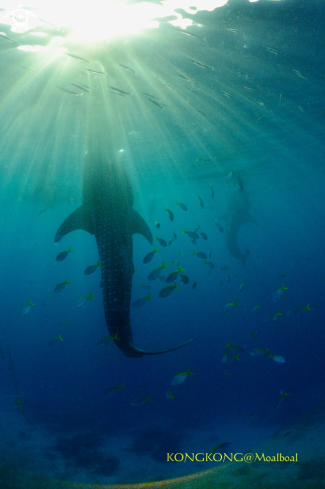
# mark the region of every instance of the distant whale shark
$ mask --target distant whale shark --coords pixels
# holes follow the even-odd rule
[[[83,173],[82,203],[60,226],[55,236],[55,242],[60,241],[63,236],[72,231],[80,229],[84,230],[95,236],[101,264],[101,286],[103,294],[104,309],[106,322],[109,332],[117,347],[121,349],[125,356],[132,357],[160,354],[175,350],[188,344],[192,339],[180,345],[169,349],[157,351],[148,351],[139,349],[134,346],[130,321],[130,305],[132,285],[132,278],[134,271],[132,234],[137,233],[142,234],[152,246],[153,242],[152,233],[144,220],[132,206],[134,201],[132,188],[128,175],[121,165],[108,160],[99,152],[95,150],[87,153],[85,157]]]
[[[226,245],[229,252],[234,258],[239,259],[246,267],[246,262],[250,254],[249,250],[245,247],[245,252],[242,252],[238,244],[238,234],[242,225],[249,222],[257,223],[250,213],[250,203],[249,194],[245,191],[241,179],[240,181],[241,185],[237,192],[233,194],[228,205],[227,214],[223,217],[227,220],[227,224],[225,230]]]

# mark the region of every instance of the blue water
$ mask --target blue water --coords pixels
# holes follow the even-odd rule
[[[323,32],[324,8],[320,2],[236,2],[210,12],[202,11],[192,18],[204,27],[189,30],[209,42],[176,33],[164,23],[158,29],[94,46],[64,36],[62,43],[69,51],[92,60],[92,68],[109,74],[91,79],[80,74],[80,61],[59,57],[45,63],[45,55],[20,51],[11,43],[1,39],[1,201],[2,257],[1,261],[0,392],[4,423],[14,413],[25,427],[45,433],[51,441],[45,451],[51,463],[66,466],[65,478],[84,481],[135,482],[195,472],[199,467],[178,467],[174,474],[166,463],[166,452],[207,451],[222,442],[231,442],[233,450],[249,451],[281,428],[288,428],[324,400],[324,323],[323,302],[324,250],[324,105]],[[74,231],[54,246],[54,236],[61,222],[81,204],[82,164],[90,131],[128,169],[135,197],[134,208],[145,218],[155,238],[176,239],[166,249],[153,241],[160,251],[148,265],[141,261],[153,249],[142,236],[134,235],[134,273],[131,304],[149,293],[141,285],[149,285],[152,299],[139,309],[131,308],[131,322],[135,347],[151,350],[169,348],[195,337],[194,342],[172,353],[142,358],[126,358],[113,342],[101,347],[96,342],[109,335],[105,322],[100,284],[100,269],[86,277],[83,271],[99,261],[95,238],[83,231]],[[230,254],[226,246],[227,210],[232,198],[241,192],[225,179],[232,169],[241,176],[255,222],[243,223],[236,239],[241,252],[250,251],[246,266]],[[168,284],[147,281],[148,274],[164,260],[168,267],[165,276],[178,268],[171,263],[178,259],[190,281],[166,298],[159,298],[159,291]],[[54,88],[59,85],[68,89],[71,81],[93,85],[97,91],[77,97]],[[122,462],[131,452],[144,467],[134,475]],[[16,34],[3,24],[0,31],[26,44],[32,44],[32,33]],[[242,347],[238,358],[222,362],[228,343]],[[183,231],[197,228],[209,237],[194,244]],[[132,92],[126,99],[107,93],[105,83]],[[256,347],[284,357],[285,363],[274,362],[268,355],[251,356]],[[171,386],[172,377],[189,369],[194,373],[178,386]],[[191,251],[211,252],[212,270]],[[24,441],[22,434],[7,463],[14,464]],[[159,107],[144,97],[142,91],[158,96],[167,106]],[[92,291],[95,300],[77,309],[77,300]],[[147,478],[147,459],[162,465]],[[71,283],[59,294],[54,293],[54,286],[67,278]],[[73,251],[63,262],[56,262],[55,257],[70,246]],[[272,294],[284,284],[287,289],[279,300],[273,300]],[[132,400],[151,396],[151,402],[132,407]],[[35,304],[27,315],[19,316],[20,309],[31,301]],[[105,443],[113,454],[109,460],[99,451]],[[208,71],[189,61],[189,57],[215,69]],[[52,477],[55,471],[39,465],[39,472]],[[135,69],[138,77],[118,66],[118,62]],[[237,299],[238,307],[225,312],[225,306]],[[106,390],[119,384],[126,386],[104,396]],[[276,409],[277,401],[283,391],[290,393]],[[187,204],[187,213],[174,204],[175,200]],[[21,68],[22,64],[42,74],[37,76]],[[169,221],[166,205],[174,212],[175,221]],[[226,229],[222,234],[214,224],[216,220]],[[47,344],[61,334],[63,341]],[[29,471],[28,459],[20,467]],[[166,393],[170,390],[176,399],[168,399]],[[272,320],[280,309],[280,320]],[[198,194],[205,204],[201,209]]]

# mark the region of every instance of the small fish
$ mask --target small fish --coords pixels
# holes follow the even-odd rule
[[[150,262],[155,254],[156,253],[161,251],[155,248],[157,247],[154,247],[154,251],[148,253],[143,259],[143,263],[146,264]]]
[[[64,251],[58,254],[56,258],[56,261],[62,261],[67,257],[69,253],[73,252],[73,251],[70,246],[69,249],[66,251]]]
[[[18,44],[18,42],[8,36],[4,34],[1,34],[0,32],[0,38],[2,38],[10,42],[12,42]]]
[[[282,284],[282,287],[274,292],[271,296],[274,302],[275,301],[278,299],[283,297],[284,295],[284,291],[289,289],[283,285],[285,284]]]
[[[204,203],[201,197],[200,196],[199,194],[198,196],[200,203],[201,208],[204,208]]]
[[[15,403],[19,406],[19,410],[22,410],[22,405],[21,401],[20,401],[17,399],[15,399]]]
[[[169,246],[173,243],[174,239],[170,239],[168,242],[168,246]]]
[[[179,205],[179,206],[183,211],[187,211],[187,206],[185,204],[177,202],[178,201],[175,201],[175,205]]]
[[[225,448],[230,446],[231,444],[231,442],[224,442],[220,444],[214,448],[211,448],[210,451],[212,453],[214,453],[219,449],[223,447],[223,452]]]
[[[312,311],[314,306],[312,306],[308,303],[306,307],[300,307],[296,309],[295,310],[294,312],[301,310],[302,311]]]
[[[250,92],[254,92],[257,90],[246,86],[239,86],[246,91]]]
[[[250,356],[254,357],[257,356],[263,355],[263,354],[268,356],[269,349],[265,350],[260,349],[256,348],[258,349],[254,349],[250,352]]]
[[[243,289],[245,285],[245,282],[243,281],[239,288],[240,293]]]
[[[19,66],[22,68],[34,74],[40,75],[39,74],[41,73],[39,72],[34,70],[23,66]]]
[[[197,231],[186,231],[184,228],[184,232],[183,230],[182,234],[187,234],[190,239],[199,239],[199,235],[195,232]]]
[[[123,97],[121,98],[125,98],[126,97],[122,94],[117,92],[108,91],[108,93],[118,96]]]
[[[107,75],[107,73],[101,71],[90,69],[88,69],[86,70],[92,73],[98,74]]]
[[[122,64],[118,63],[120,67],[121,66],[122,67],[128,71],[132,72],[135,76],[137,76],[136,72],[132,69]]]
[[[204,69],[213,70],[213,67],[208,66],[201,63],[193,59],[187,58],[189,61],[200,67]]]
[[[186,80],[186,81],[193,82],[195,81],[181,74],[175,74],[178,76]]]
[[[55,87],[59,89],[60,89],[60,90],[73,95],[76,96],[82,96],[83,94],[83,92],[80,93],[79,91],[79,93],[75,92],[72,91],[58,86]]]
[[[164,239],[156,237],[156,239],[159,243],[161,246],[166,247],[167,247],[167,243]]]
[[[113,340],[114,341],[118,341],[121,339],[118,337],[118,333],[117,333],[113,336],[111,336],[105,337],[101,339],[97,342],[97,345],[100,346],[102,345],[105,346]]]
[[[178,239],[177,238],[177,236],[175,232],[173,234],[174,240]]]
[[[151,281],[155,280],[156,279],[160,276],[161,273],[164,268],[168,268],[168,266],[163,263],[165,262],[162,262],[162,266],[155,269],[148,275],[148,280]]]
[[[233,28],[226,28],[224,29],[230,32],[237,33],[241,32],[240,30]]]
[[[255,306],[254,306],[252,310],[253,312],[258,310],[261,309],[261,306],[257,306],[259,305]]]
[[[212,186],[210,182],[211,196],[212,200],[214,197],[214,188],[213,190]]]
[[[145,290],[149,290],[152,288],[148,285],[142,285],[141,283],[140,287],[144,288]]]
[[[167,286],[162,289],[159,294],[160,299],[161,298],[165,298],[171,295],[175,289],[178,289],[179,291],[179,287],[177,287],[176,281],[175,284],[172,286]]]
[[[206,233],[201,232],[200,234],[204,240],[207,240],[208,238],[206,234]]]
[[[307,80],[307,78],[301,74],[298,70],[292,69],[293,73],[294,73],[298,76],[306,80]]]
[[[160,228],[160,223],[157,221],[155,221],[155,226],[157,229]]]
[[[189,279],[187,275],[183,274],[179,274],[179,277],[182,284],[187,284],[189,283]]]
[[[54,291],[56,293],[62,292],[67,284],[72,284],[68,281],[67,277],[65,281],[66,282],[59,283],[55,286]]]
[[[110,86],[108,87],[115,91],[124,95],[132,95],[132,93],[130,92],[125,91],[115,87]]]
[[[210,259],[212,255],[211,251],[208,251],[208,259]]]
[[[187,87],[188,90],[192,92],[196,95],[198,95],[198,93],[192,88]]]
[[[202,259],[206,260],[207,259],[207,255],[203,252],[196,252],[193,250],[192,256],[195,255],[199,258]]]
[[[96,265],[89,266],[85,269],[84,273],[85,275],[89,275],[94,273],[98,267],[102,267],[102,266],[99,261],[98,261]]]
[[[170,390],[166,393],[166,398],[169,399],[174,400],[175,397]]]
[[[92,91],[92,90],[96,90],[96,89],[82,83],[81,84],[82,88],[84,88],[88,89]]]
[[[124,383],[123,385],[121,384],[116,385],[118,386],[114,386],[107,389],[106,390],[104,393],[104,395],[107,395],[109,392],[118,390],[126,388],[125,387]]]
[[[275,355],[271,355],[268,357],[272,359],[276,362],[279,363],[285,363],[285,358],[281,356]]]
[[[214,269],[215,267],[213,263],[212,262],[208,262],[206,259],[204,262],[204,264],[209,265],[207,266],[211,269]]]
[[[190,33],[190,32],[178,29],[174,29],[181,33],[190,37],[196,38],[205,42],[207,42],[206,38],[205,37],[203,38],[194,34]]]
[[[137,309],[138,309],[144,305],[148,300],[152,300],[151,296],[150,295],[150,291],[147,296],[148,297],[141,298],[135,301],[131,306]]]
[[[233,308],[234,307],[238,308],[237,302],[237,298],[233,301],[235,302],[229,303],[225,306],[224,312],[226,312]]]
[[[197,288],[197,284],[196,280],[194,280],[192,285],[192,289],[196,289]]]
[[[63,53],[73,58],[89,63],[90,62],[86,59],[78,56],[71,53]]]
[[[147,397],[149,398],[138,398],[131,402],[130,405],[133,406],[137,406],[145,404],[147,401],[147,403],[151,403],[151,400],[152,396]]]
[[[255,79],[256,78],[248,74],[244,73],[240,71],[238,71],[239,74],[247,78]]]
[[[279,100],[280,106],[282,103],[283,97],[283,93],[280,93]]]
[[[220,90],[220,93],[224,95],[226,97],[230,99],[233,99],[229,93],[224,91]]]
[[[190,371],[189,367],[187,372],[180,373],[173,377],[172,382],[171,380],[171,385],[178,385],[182,383],[187,379],[188,375],[195,375]]]
[[[159,98],[153,95],[143,92],[141,93],[143,94],[147,97],[152,98],[150,99],[160,100]]]
[[[168,212],[170,221],[174,221],[174,216],[172,212],[171,210],[170,212],[168,205],[165,210],[164,208],[164,210]]]
[[[48,297],[42,302],[42,306],[45,306],[50,300],[50,298]]]
[[[220,232],[224,233],[224,230],[222,226],[215,221],[214,223],[217,227]]]
[[[185,269],[182,269],[180,265],[179,265],[178,269],[175,271],[169,274],[166,280],[167,283],[170,283],[176,281],[178,277],[180,272],[185,271]]]
[[[60,341],[63,341],[63,339],[61,335],[60,334],[58,338],[54,338],[49,341],[48,344],[49,345],[51,345],[52,346]]]
[[[273,316],[271,316],[274,322],[275,321],[279,320],[279,319],[282,315],[280,308],[279,311]]]
[[[77,88],[78,88],[88,93],[90,93],[90,91],[83,86],[75,83],[70,82],[71,84]]]
[[[66,321],[61,321],[64,323],[62,324],[70,325],[70,322]]]
[[[30,310],[31,306],[35,306],[35,304],[30,301],[32,300],[29,300],[29,304],[25,305],[27,306],[22,307],[22,308],[20,312],[20,316],[24,316],[28,314]]]
[[[209,162],[212,160],[209,158],[196,158],[196,161]]]
[[[95,300],[95,298],[93,296],[91,290],[89,296],[82,297],[78,299],[77,304],[77,306],[78,308],[83,307],[86,305],[89,300]]]
[[[226,178],[226,183],[228,184],[233,181],[234,177],[234,170],[231,170],[228,174]]]
[[[304,113],[305,111],[302,106],[298,105],[297,107],[298,107],[300,111]]]
[[[260,105],[260,106],[265,107],[265,104],[263,102],[256,99],[255,101]]]
[[[163,110],[165,108],[162,105],[155,100],[152,99],[148,97],[146,97],[146,99],[155,105]]]
[[[265,47],[265,49],[273,54],[278,55],[280,54],[275,50],[273,48]]]

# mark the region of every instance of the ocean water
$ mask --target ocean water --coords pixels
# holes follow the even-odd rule
[[[177,2],[163,2],[99,2],[87,6],[32,2],[21,7],[12,2],[0,3],[1,230],[0,415],[0,489],[142,487],[325,488],[323,435],[324,431],[324,195],[324,7],[322,1],[286,0]],[[105,320],[100,266],[87,276],[83,271],[99,262],[95,236],[78,228],[56,243],[54,239],[59,226],[83,201],[83,192],[89,182],[83,177],[85,156],[92,146],[106,155],[105,165],[113,161],[127,173],[134,195],[133,205],[148,225],[153,237],[153,247],[141,234],[133,234],[133,271],[130,317],[134,346],[144,350],[164,350],[194,340],[180,349],[163,354],[135,358],[124,356],[120,340],[113,341]],[[129,220],[123,188],[113,207],[105,207],[105,219],[119,219],[117,231]],[[183,277],[168,283],[147,276],[164,262],[162,278],[182,267]],[[104,176],[93,182],[94,198],[106,189]],[[163,288],[176,284],[167,297],[159,297]],[[148,264],[142,261],[156,246],[158,250]],[[56,292],[55,287],[67,279],[69,283]],[[55,257],[71,249],[61,262]],[[121,279],[117,293],[127,285]],[[95,157],[89,167],[97,168]]]

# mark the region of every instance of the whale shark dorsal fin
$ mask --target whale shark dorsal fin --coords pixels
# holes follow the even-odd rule
[[[55,243],[61,240],[63,236],[64,236],[70,232],[76,230],[84,230],[90,233],[90,234],[94,234],[94,232],[90,214],[85,205],[81,205],[65,219],[57,231],[54,239]]]
[[[152,246],[153,244],[153,237],[148,225],[145,221],[136,210],[132,209],[131,210],[132,234],[138,233],[144,236],[148,241]]]

